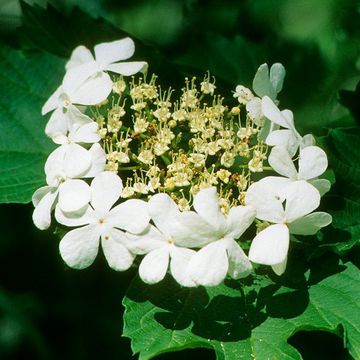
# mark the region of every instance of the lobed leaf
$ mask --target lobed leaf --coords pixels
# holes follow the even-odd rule
[[[213,348],[218,360],[257,359],[301,359],[301,354],[286,341],[297,331],[319,329],[331,332],[339,333],[339,329],[344,329],[344,340],[351,355],[355,358],[360,357],[360,318],[353,315],[359,313],[360,303],[358,296],[360,289],[359,270],[350,262],[341,272],[328,277],[310,287],[304,286],[298,288],[280,287],[271,282],[259,288],[255,283],[249,287],[233,281],[214,288],[200,288],[190,289],[182,288],[169,278],[155,286],[144,285],[138,278],[133,281],[123,302],[125,307],[124,324],[124,336],[131,338],[133,353],[139,353],[139,360],[150,359],[162,353],[197,347]]]

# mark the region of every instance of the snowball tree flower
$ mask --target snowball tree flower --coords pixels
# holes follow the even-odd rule
[[[57,167],[59,162],[64,166],[66,174],[71,177],[77,177],[88,170],[91,165],[92,157],[90,152],[79,144],[86,144],[97,143],[100,139],[98,132],[98,127],[97,123],[80,113],[83,116],[70,116],[57,124],[50,122],[47,127],[48,133],[56,144],[62,145],[51,153],[45,165],[45,171],[48,175],[50,168]],[[69,114],[73,112],[73,110],[69,110]]]
[[[328,164],[326,153],[320,148],[316,146],[310,146],[300,149],[299,155],[298,170],[297,170],[291,157],[286,148],[279,146],[272,147],[272,149],[268,159],[270,165],[277,173],[294,181],[299,180],[306,180],[318,189],[321,195],[327,192],[330,188],[330,182],[326,179],[318,179],[318,177],[324,173],[327,168]]]
[[[275,146],[277,145],[285,147],[292,158],[295,155],[299,147],[301,148],[313,145],[315,144],[315,140],[311,134],[305,135],[303,138],[297,131],[294,124],[294,117],[292,111],[288,110],[280,111],[273,101],[267,96],[263,96],[261,105],[263,114],[271,123],[270,132],[266,135],[265,143],[270,146]],[[279,129],[280,125],[283,129]]]
[[[97,175],[92,181],[90,186],[91,194],[90,202],[87,206],[86,210],[83,214],[70,216],[62,211],[60,206],[56,206],[55,215],[58,222],[69,227],[79,227],[70,231],[64,236],[60,242],[60,253],[66,264],[75,269],[82,269],[91,265],[94,261],[98,252],[100,242],[106,259],[110,267],[118,271],[123,271],[128,269],[131,265],[135,257],[127,248],[127,241],[124,230],[133,233],[140,233],[145,229],[149,222],[149,218],[146,202],[136,199],[131,199],[121,203],[113,208],[113,206],[120,198],[123,188],[122,180],[113,172],[106,171]]]
[[[47,229],[51,223],[51,213],[57,202],[62,210],[68,213],[75,213],[83,211],[90,199],[91,194],[90,189],[87,183],[79,178],[90,178],[95,176],[104,170],[105,162],[105,152],[97,142],[88,150],[91,158],[91,162],[88,168],[79,173],[76,169],[76,162],[71,161],[72,165],[68,167],[68,159],[65,152],[62,153],[63,157],[57,152],[56,156],[50,155],[46,163],[45,169],[47,182],[47,186],[42,187],[35,191],[32,198],[32,202],[35,207],[33,214],[33,220],[35,225],[42,230]]]
[[[81,112],[73,103],[73,101],[69,95],[65,91],[61,85],[50,97],[42,108],[42,116],[52,111],[53,111],[45,128],[45,133],[57,144],[62,144],[68,140],[67,133],[70,132],[70,140],[74,142],[94,143],[100,140],[98,133],[97,135],[98,126],[96,122],[86,115]]]
[[[127,234],[131,251],[137,254],[145,255],[139,267],[139,274],[141,278],[145,283],[152,284],[159,282],[164,278],[168,269],[170,262],[170,271],[175,280],[180,284],[184,286],[195,286],[194,281],[190,278],[187,270],[190,259],[195,254],[194,250],[189,249],[189,247],[199,247],[207,241],[206,236],[208,232],[206,228],[200,229],[200,231],[192,232],[181,219],[181,214],[177,205],[167,194],[161,193],[151,197],[148,203],[148,208],[149,214],[155,226],[151,225],[142,233],[138,235]]]
[[[197,253],[193,255],[189,263],[188,271],[191,278],[198,285],[211,286],[215,286],[219,284],[223,281],[227,274],[235,279],[246,277],[250,272],[252,268],[251,264],[241,247],[234,239],[238,239],[252,223],[255,217],[255,210],[249,206],[236,206],[231,208],[227,216],[223,215],[220,209],[216,188],[210,187],[202,190],[195,195],[193,205],[196,212],[183,212],[181,215],[182,220],[186,225],[189,232],[196,233],[202,233],[204,246]]]
[[[300,235],[309,235],[314,234],[321,228],[328,225],[332,220],[329,214],[322,212],[311,212],[319,206],[320,200],[320,195],[317,189],[303,180],[293,181],[289,179],[276,177],[266,177],[257,182],[253,183],[249,188],[246,193],[245,203],[256,209],[256,218],[273,224],[258,233],[251,243],[249,254],[249,259],[253,262],[271,266],[276,274],[280,275],[285,271],[289,246],[290,233]]]
[[[110,71],[119,74],[127,76],[133,75],[147,67],[147,63],[141,61],[123,62],[134,54],[135,49],[135,45],[132,39],[126,38],[120,40],[98,44],[94,48],[95,58],[92,54],[90,50],[83,46],[78,46],[73,52],[70,59],[66,65],[66,74],[63,81],[64,88],[74,92],[80,93],[78,103],[82,104],[92,102],[94,98],[100,98],[104,100],[110,94],[113,84],[112,80],[106,71]],[[95,81],[98,81],[100,86],[94,87],[90,85]]]

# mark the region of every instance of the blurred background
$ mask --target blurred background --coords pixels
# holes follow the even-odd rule
[[[90,46],[98,42],[120,38],[124,31],[137,40],[137,56],[150,62],[150,70],[160,75],[161,83],[178,86],[184,76],[202,76],[208,70],[216,76],[218,88],[229,93],[239,82],[251,88],[251,81],[258,66],[263,63],[282,62],[287,71],[284,88],[279,98],[283,106],[294,111],[297,125],[302,132],[310,131],[319,136],[326,134],[327,128],[351,126],[356,121],[345,105],[352,101],[352,113],[356,112],[352,92],[360,78],[359,46],[360,42],[360,2],[352,0],[206,0],[150,0],[146,1],[90,0],[29,0],[22,2],[15,0],[0,0],[0,35],[3,46],[32,50],[43,49],[61,58],[67,58],[75,46],[81,43]],[[122,337],[122,298],[135,272],[117,273],[107,267],[100,255],[93,266],[80,272],[69,269],[63,263],[58,253],[58,240],[51,230],[40,232],[33,225],[31,219],[32,205],[0,205],[2,231],[0,243],[0,359],[131,359],[130,341]],[[319,332],[302,332],[293,337],[290,342],[299,349],[305,359],[347,359],[339,337]],[[164,355],[158,359],[214,358],[211,351],[201,349]]]

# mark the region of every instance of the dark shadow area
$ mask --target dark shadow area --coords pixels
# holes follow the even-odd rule
[[[344,343],[340,336],[324,331],[317,331],[299,331],[288,340],[288,343],[295,347],[302,355],[303,360],[351,360],[353,359],[344,347]]]
[[[180,287],[169,275],[161,284],[150,286],[145,285],[138,279],[133,283],[126,296],[133,301],[138,302],[150,301],[159,311],[154,314],[154,320],[163,327],[174,331],[190,329],[193,334],[207,340],[228,341],[237,341],[249,338],[252,330],[261,324],[269,317],[288,319],[300,315],[306,308],[309,300],[307,289],[303,286],[297,289],[288,289],[278,294],[274,294],[279,290],[280,286],[275,284],[261,287],[258,292],[251,290],[245,297],[241,288],[244,285],[237,281],[227,280],[221,288],[208,289],[202,288],[188,289]],[[245,283],[252,287],[255,281],[246,279]],[[230,288],[231,295],[227,296]]]
[[[78,271],[70,269],[64,264],[59,254],[57,237],[49,231],[41,232],[34,228],[31,218],[32,207],[21,205],[1,206],[1,218],[2,232],[0,244],[0,359],[10,360],[29,359],[39,360],[46,359],[99,359],[99,350],[103,359],[131,359],[130,341],[122,336],[122,317],[123,309],[121,302],[130,281],[134,275],[135,271],[120,273],[110,270],[101,254],[89,269]]]

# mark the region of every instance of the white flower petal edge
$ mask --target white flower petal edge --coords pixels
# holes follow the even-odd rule
[[[160,282],[165,276],[169,265],[170,249],[167,247],[161,247],[154,250],[147,254],[143,259],[139,267],[139,273],[140,277],[145,283],[150,284],[154,284]]]
[[[253,240],[250,247],[249,254],[249,258],[252,262],[260,264],[269,265],[273,266],[278,264],[282,262],[286,259],[288,251],[289,245],[289,231],[286,225],[282,224],[274,224],[259,232]]]
[[[97,230],[95,225],[88,225],[83,227],[75,229],[67,233],[61,240],[59,245],[60,253],[63,259],[67,265],[75,269],[83,269],[90,266],[94,261],[98,252],[99,242],[99,233]]]
[[[40,188],[33,193],[32,201],[35,208],[33,212],[32,218],[35,225],[39,230],[44,230],[50,227],[51,223],[51,212],[55,204],[58,193],[58,189],[50,186],[46,186]]]
[[[189,272],[189,264],[192,258],[196,253],[195,251],[190,249],[177,247],[173,246],[170,251],[171,260],[170,265],[170,270],[172,275],[177,282],[181,285],[185,287],[193,287],[197,285],[191,278]]]
[[[193,204],[194,208],[199,215],[213,227],[214,227],[217,232],[221,232],[225,231],[226,227],[226,222],[225,218],[220,209],[217,194],[216,187],[210,187],[204,189],[200,191],[195,195]]]
[[[206,286],[217,286],[223,281],[227,274],[229,266],[227,251],[227,245],[225,241],[216,241],[207,245],[195,254],[190,261],[188,270],[191,278],[196,284]]]
[[[330,214],[323,212],[315,212],[296,220],[288,225],[289,227],[290,233],[297,235],[312,235],[316,234],[318,230],[328,225],[332,222],[332,218]]]
[[[295,180],[298,178],[298,174],[292,159],[289,153],[286,148],[280,146],[276,146],[272,148],[272,149],[268,159],[270,166],[279,174],[288,178]]]
[[[108,230],[107,234],[101,236],[101,243],[104,254],[110,268],[111,268],[117,271],[124,271],[130,268],[134,260],[135,256],[128,249],[125,245],[127,241],[125,234],[121,231],[114,228]]]
[[[309,180],[317,177],[323,174],[327,168],[328,164],[326,153],[320,148],[316,146],[309,146],[300,150],[299,163],[299,174],[298,178],[300,179]]]

